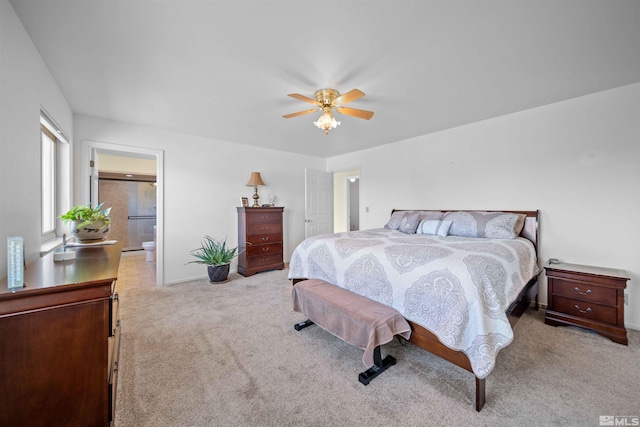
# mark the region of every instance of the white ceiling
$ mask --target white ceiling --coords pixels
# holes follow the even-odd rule
[[[10,1],[75,113],[150,126],[234,142],[323,157],[329,157],[450,128],[640,81],[640,1],[607,0],[405,1],[213,0],[14,0]],[[327,135],[312,125],[319,113],[284,120],[281,115],[308,109],[313,106],[286,96],[293,92],[312,97],[315,90],[329,87],[343,93],[356,87],[367,94],[347,106],[376,112],[370,121],[337,114],[342,125]]]

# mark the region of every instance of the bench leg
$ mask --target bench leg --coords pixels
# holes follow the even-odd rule
[[[358,378],[361,383],[366,386],[372,380],[391,366],[396,364],[396,360],[393,356],[387,355],[383,360],[381,357],[380,346],[376,346],[374,350],[374,365],[366,371],[359,374]]]
[[[474,377],[476,378],[476,411],[480,411],[484,405],[485,403],[485,379],[479,379],[478,377]]]
[[[298,323],[297,322],[294,326],[295,331],[299,331],[305,328],[314,324],[314,322],[309,319],[306,320]]]

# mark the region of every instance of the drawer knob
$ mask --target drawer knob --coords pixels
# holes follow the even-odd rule
[[[577,304],[573,306],[575,307],[573,308],[576,308],[579,312],[584,313],[588,313],[592,311],[593,310],[589,307],[585,310],[581,310],[579,306]]]
[[[269,237],[262,237],[262,241],[268,241],[269,239]]]
[[[262,248],[262,251],[265,252],[269,251],[269,249],[267,246],[266,248]]]
[[[588,288],[585,292],[581,292],[579,288],[578,287],[574,287],[574,291],[579,294],[582,295],[587,295],[591,293],[593,292],[589,289]]]

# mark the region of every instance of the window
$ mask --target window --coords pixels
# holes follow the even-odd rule
[[[42,237],[48,237],[55,236],[56,228],[56,158],[56,144],[57,138],[45,127],[41,125],[41,192],[42,198],[41,202],[42,210],[41,221],[42,219],[41,227]]]
[[[69,164],[68,157],[69,151],[67,138],[46,114],[41,113],[40,127],[41,149],[41,233],[43,242],[53,239],[57,236],[59,210],[69,199]]]

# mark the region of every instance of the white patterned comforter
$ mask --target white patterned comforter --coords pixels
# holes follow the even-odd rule
[[[424,327],[436,335],[443,344],[452,349],[464,352],[469,358],[474,374],[479,378],[484,378],[493,370],[497,353],[513,341],[513,333],[505,312],[527,283],[540,272],[532,243],[523,237],[512,240],[407,234],[382,228],[378,229],[315,236],[305,240],[295,249],[290,262],[289,278],[320,279],[395,308],[407,319]]]

